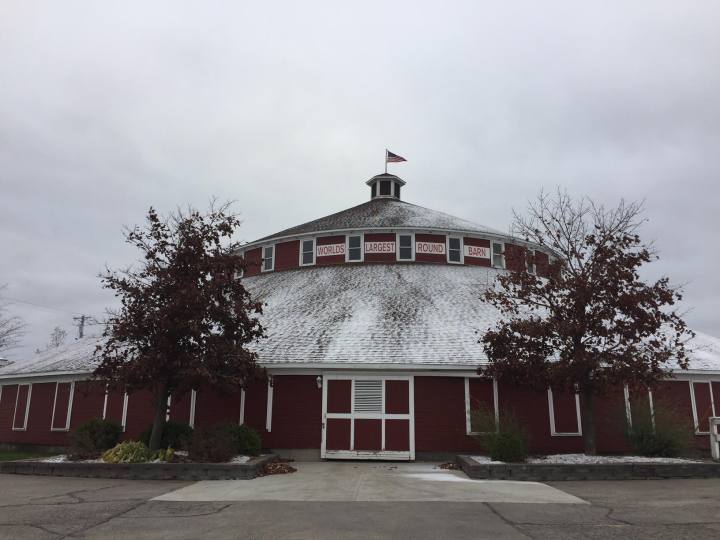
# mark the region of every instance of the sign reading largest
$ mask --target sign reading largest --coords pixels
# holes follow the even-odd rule
[[[396,249],[395,241],[372,241],[370,242],[365,242],[364,246],[366,254],[380,254],[395,253]]]

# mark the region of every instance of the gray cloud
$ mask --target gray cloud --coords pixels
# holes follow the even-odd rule
[[[0,11],[0,282],[8,282],[11,297],[64,310],[55,312],[17,303],[14,309],[31,323],[22,355],[44,344],[54,324],[70,329],[72,312],[99,315],[114,301],[95,277],[106,263],[120,267],[136,256],[122,243],[121,226],[140,222],[149,204],[165,211],[190,203],[204,207],[211,196],[235,200],[246,221],[240,236],[247,240],[363,202],[369,196],[363,181],[380,170],[385,145],[410,159],[392,169],[408,180],[404,199],[495,227],[507,229],[512,207],[521,208],[543,188],[561,187],[612,204],[620,198],[646,199],[648,223],[643,234],[657,243],[662,259],[647,270],[648,277],[668,273],[676,283],[687,283],[688,321],[696,328],[720,336],[717,307],[720,302],[720,255],[717,251],[720,135],[720,10],[715,2],[645,2],[632,3],[508,2],[500,6],[480,2],[334,3],[183,3],[5,2]]]

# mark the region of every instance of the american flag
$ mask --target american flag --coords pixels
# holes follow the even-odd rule
[[[386,163],[401,162],[407,161],[406,159],[402,157],[387,150],[386,151]]]

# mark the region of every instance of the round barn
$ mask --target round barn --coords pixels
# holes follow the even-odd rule
[[[403,201],[405,181],[387,172],[369,179],[370,201],[257,240],[241,248],[249,268],[242,277],[248,290],[266,304],[262,318],[268,337],[254,346],[270,377],[226,395],[205,387],[170,399],[167,418],[201,427],[222,421],[245,423],[260,432],[264,447],[289,457],[411,460],[460,452],[479,452],[469,411],[482,405],[497,415],[508,409],[525,424],[532,453],[579,452],[583,447],[578,396],[538,392],[479,377],[476,369],[485,361],[480,335],[497,321],[498,313],[481,298],[499,272],[524,271],[542,275],[550,253],[500,231]],[[69,431],[92,417],[114,418],[124,426],[126,439],[136,437],[152,423],[152,401],[147,393],[107,393],[98,385],[87,382],[97,339],[87,338],[22,361],[0,364],[0,443],[66,446]],[[659,396],[669,400],[696,428],[698,447],[709,449],[708,418],[720,414],[720,340],[699,334],[689,369],[637,396],[622,387],[596,404],[597,448],[603,453],[626,452],[625,424],[639,408],[653,407]],[[526,264],[525,250],[534,250],[534,263]]]

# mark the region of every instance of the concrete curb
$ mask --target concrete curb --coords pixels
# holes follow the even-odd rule
[[[253,458],[246,463],[240,464],[212,463],[151,463],[121,464],[69,462],[16,461],[0,462],[0,474],[10,474],[97,478],[156,480],[202,480],[253,479],[261,475],[263,466],[277,459],[274,453]]]
[[[592,464],[583,465],[569,464],[479,464],[469,456],[457,455],[456,464],[472,479],[492,479],[538,481],[597,480],[665,479],[672,478],[720,478],[720,463],[705,462],[701,463],[674,464],[658,463]]]

